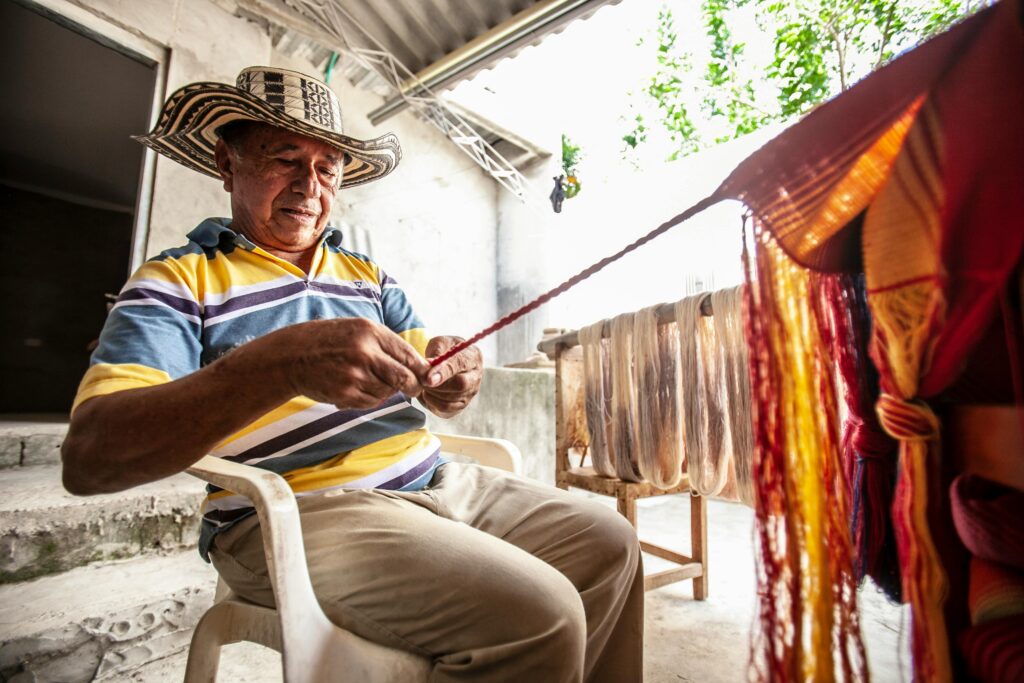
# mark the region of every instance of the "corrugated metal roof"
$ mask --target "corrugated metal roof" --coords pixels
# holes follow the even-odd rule
[[[288,52],[301,52],[315,64],[323,65],[332,50],[342,48],[385,49],[413,74],[423,77],[434,76],[428,84],[434,91],[446,89],[526,47],[540,43],[546,36],[561,31],[570,21],[585,18],[604,5],[617,4],[621,0],[318,0],[236,0],[244,13],[270,23],[277,47]],[[332,44],[331,37],[323,29],[332,17],[344,24],[347,45]],[[444,78],[437,78],[439,62],[444,66]],[[495,42],[496,51],[480,50]],[[301,45],[306,39],[312,39],[312,45]],[[318,6],[316,11],[310,11],[310,5]]]
[[[526,9],[544,3],[530,0],[415,0],[333,0],[342,6],[378,41],[413,73],[419,73],[432,64]],[[358,47],[376,48],[366,39]]]

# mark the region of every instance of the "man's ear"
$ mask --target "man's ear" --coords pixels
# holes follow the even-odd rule
[[[233,178],[237,161],[235,156],[224,141],[223,139],[218,139],[214,151],[215,163],[220,173],[225,191],[232,192]]]

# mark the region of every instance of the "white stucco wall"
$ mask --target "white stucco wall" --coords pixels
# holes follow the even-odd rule
[[[550,261],[560,258],[552,252],[552,235],[556,226],[556,215],[544,200],[537,201],[537,194],[552,183],[551,178],[560,173],[560,155],[553,155],[538,162],[523,172],[531,188],[530,199],[525,203],[507,190],[499,189],[497,213],[497,300],[499,315],[505,315],[532,301],[552,287]],[[550,308],[542,306],[496,334],[497,354],[497,366],[523,360],[536,352],[536,346],[548,324]],[[557,149],[557,144],[551,144],[550,148]]]
[[[467,337],[493,322],[497,315],[496,278],[496,184],[479,166],[437,131],[405,111],[374,128],[365,115],[383,102],[377,95],[356,89],[336,75],[331,84],[343,101],[346,131],[355,137],[371,137],[394,131],[402,143],[403,158],[396,171],[381,181],[353,188],[340,195],[334,217],[343,226],[351,226],[369,233],[373,257],[402,285],[432,332]],[[494,363],[496,346],[492,338],[480,343],[487,363]]]
[[[373,256],[409,293],[414,305],[433,333],[469,335],[493,321],[497,313],[496,276],[496,184],[440,133],[407,111],[374,128],[365,115],[381,103],[380,97],[351,87],[341,76],[335,76],[331,84],[341,98],[347,134],[369,138],[391,131],[400,136],[404,158],[396,171],[384,180],[345,191],[338,199],[333,220],[369,233]],[[100,19],[98,26],[109,25],[140,37],[166,50],[166,96],[185,83],[208,80],[233,83],[238,72],[248,65],[271,64],[317,75],[317,69],[306,61],[276,53],[263,26],[236,16],[211,0],[136,1],[114,0],[69,1],[47,0],[47,5],[59,12],[63,6],[86,11]],[[219,183],[160,156],[156,164],[146,256],[183,243],[187,232],[206,217],[229,215],[229,201]],[[481,345],[488,359],[494,361],[495,342],[489,339]],[[365,249],[365,239],[355,246]]]

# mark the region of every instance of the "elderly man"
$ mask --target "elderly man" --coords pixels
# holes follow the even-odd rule
[[[65,487],[76,495],[116,491],[181,472],[207,453],[281,473],[298,497],[309,570],[316,592],[330,619],[368,639],[421,654],[434,662],[432,681],[639,681],[642,677],[642,573],[636,536],[620,516],[598,504],[491,469],[445,461],[412,398],[443,418],[460,412],[479,391],[482,355],[472,347],[433,369],[426,360],[452,347],[456,337],[428,337],[401,288],[370,259],[343,249],[340,231],[327,225],[338,190],[385,176],[396,166],[401,154],[394,135],[363,142],[342,134],[338,100],[326,85],[300,73],[255,66],[241,72],[235,87],[210,82],[187,85],[169,98],[155,130],[140,140],[177,161],[220,179],[231,198],[232,219],[207,219],[188,235],[188,244],[151,259],[131,277],[114,306],[75,401],[70,429],[63,451]],[[273,603],[257,520],[246,498],[213,489],[206,502],[200,549],[235,592],[257,603]]]

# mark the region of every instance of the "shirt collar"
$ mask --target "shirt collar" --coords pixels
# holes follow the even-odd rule
[[[225,241],[229,241],[240,247],[251,251],[256,248],[252,242],[242,235],[237,233],[230,228],[231,218],[217,217],[206,219],[195,228],[187,234],[188,239],[206,248],[215,248]],[[319,240],[321,244],[325,242],[335,247],[341,246],[343,236],[341,230],[337,227],[328,224]]]
[[[325,230],[320,241],[325,241],[330,245],[334,247],[341,247],[343,236],[341,231],[337,226],[328,225]]]

